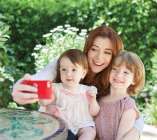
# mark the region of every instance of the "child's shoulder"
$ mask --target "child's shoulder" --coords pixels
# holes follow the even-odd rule
[[[62,86],[62,84],[60,83],[52,83],[52,89],[56,90],[61,88]]]
[[[52,82],[52,85],[59,86],[63,85],[61,84],[63,83],[58,83]]]
[[[92,85],[92,86],[87,85],[83,84],[78,84],[82,87],[87,88],[96,88],[96,87]]]
[[[97,93],[97,88],[95,86],[91,86],[80,84],[80,88],[86,92],[90,92],[98,94]]]
[[[125,110],[133,108],[137,108],[136,105],[135,100],[131,97],[127,97],[123,99],[123,103]]]
[[[131,98],[133,97],[128,96],[126,97],[125,97],[122,99],[124,103],[128,103],[135,104],[135,99]]]

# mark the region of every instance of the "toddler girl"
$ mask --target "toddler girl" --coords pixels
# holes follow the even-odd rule
[[[67,124],[69,129],[74,135],[78,135],[78,139],[81,140],[94,140],[96,134],[95,129],[95,125],[92,116],[96,116],[99,111],[99,106],[96,100],[97,89],[93,86],[88,86],[80,84],[82,78],[83,79],[84,78],[86,74],[88,69],[88,65],[86,57],[86,55],[79,50],[75,49],[72,49],[65,51],[60,57],[57,62],[57,75],[55,81],[55,83],[53,83],[54,93],[54,98],[49,101],[40,103],[45,106],[47,112],[63,119],[64,119]]]

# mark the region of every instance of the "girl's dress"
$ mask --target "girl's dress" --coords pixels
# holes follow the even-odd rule
[[[121,99],[116,101],[117,102],[105,102],[102,100],[101,99],[99,103],[100,105],[100,111],[95,120],[97,133],[97,137],[101,140],[115,140],[117,135],[118,129],[122,116],[123,112],[130,109],[136,109],[134,110],[138,111],[134,100],[132,98],[128,97],[125,97]]]
[[[53,85],[55,92],[56,99],[55,104],[59,109],[60,115],[61,118],[64,119],[67,124],[69,129],[75,134],[77,134],[79,129],[81,128],[88,127],[94,127],[95,125],[95,124],[91,115],[90,116],[89,108],[89,104],[86,96],[86,92],[90,91],[90,94],[97,94],[97,89],[93,86],[79,85],[76,91],[78,92],[76,93],[72,93],[68,90],[63,88],[62,84],[60,83],[53,83]]]

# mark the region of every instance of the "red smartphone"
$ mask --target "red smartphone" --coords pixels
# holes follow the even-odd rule
[[[37,91],[39,99],[50,99],[52,97],[53,93],[52,84],[50,80],[24,80],[22,83],[29,85],[31,85],[37,87],[37,90],[39,91]]]

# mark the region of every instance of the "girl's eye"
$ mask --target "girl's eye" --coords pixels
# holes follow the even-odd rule
[[[77,71],[75,70],[77,69],[72,69],[73,72]]]
[[[66,71],[66,69],[64,68],[62,68],[61,71]]]
[[[130,74],[130,72],[128,71],[124,71],[125,74]]]
[[[124,71],[125,74],[130,74],[126,71]]]
[[[112,70],[116,71],[118,69],[116,67],[112,67]]]

